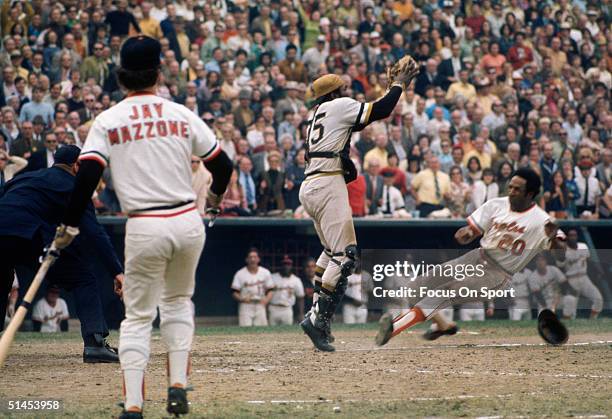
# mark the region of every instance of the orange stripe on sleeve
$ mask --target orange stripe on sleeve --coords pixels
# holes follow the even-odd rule
[[[469,217],[467,219],[468,224],[473,231],[478,234],[483,234],[483,232],[478,226],[472,219],[473,218]]]
[[[106,161],[101,157],[95,154],[84,154],[86,155],[82,155],[79,157],[79,161],[88,160],[93,160],[99,163],[104,167],[108,166],[107,165]]]

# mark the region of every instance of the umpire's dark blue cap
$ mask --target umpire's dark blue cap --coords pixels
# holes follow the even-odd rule
[[[67,145],[59,148],[56,152],[54,156],[54,164],[63,164],[72,165],[77,161],[81,151],[81,149],[75,145]]]
[[[161,44],[156,39],[143,35],[139,35],[127,39],[122,46],[120,54],[121,63],[121,67],[125,70],[135,71],[150,70],[154,69],[160,66]]]

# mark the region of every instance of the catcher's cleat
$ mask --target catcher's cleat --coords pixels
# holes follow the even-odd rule
[[[429,329],[424,333],[422,337],[426,340],[433,341],[445,335],[455,335],[458,331],[459,329],[457,325],[455,325],[445,330],[437,330]]]
[[[168,387],[167,409],[166,409],[168,413],[173,414],[177,417],[182,414],[187,414],[189,411],[189,403],[187,399],[186,389],[177,387]]]
[[[316,327],[312,323],[310,319],[306,317],[300,324],[300,325],[304,332],[311,340],[313,344],[318,350],[326,352],[334,352],[335,349],[329,342],[328,336],[325,329],[320,329]]]
[[[328,340],[329,343],[333,343],[335,340],[335,338],[331,332],[331,324],[328,324],[327,328],[325,330]],[[312,313],[312,309],[305,314],[304,318],[305,320],[309,319]]]
[[[379,330],[376,336],[375,340],[376,346],[382,346],[386,344],[390,340],[393,335],[393,319],[390,313],[386,313],[379,319]]]

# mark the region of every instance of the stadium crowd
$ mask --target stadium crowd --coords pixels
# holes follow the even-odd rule
[[[162,74],[157,95],[186,105],[214,129],[225,151],[237,166],[222,206],[226,216],[259,215],[305,217],[297,199],[306,161],[303,145],[309,126],[307,89],[311,80],[330,72],[344,77],[349,95],[363,101],[375,101],[386,90],[386,67],[405,54],[412,54],[422,66],[420,76],[404,94],[390,118],[351,135],[351,156],[362,174],[348,186],[354,216],[461,218],[490,198],[505,195],[508,178],[514,169],[527,164],[541,174],[544,186],[539,203],[558,218],[608,218],[612,209],[612,119],[610,96],[612,85],[612,14],[610,3],[590,0],[560,1],[514,0],[403,0],[279,0],[261,1],[197,0],[111,1],[101,0],[23,1],[5,0],[1,5],[0,186],[21,170],[34,170],[52,165],[55,150],[65,144],[82,145],[94,117],[124,97],[113,72],[119,64],[119,49],[124,38],[140,33],[159,39],[162,45]],[[121,213],[110,176],[108,168],[94,201],[100,213]],[[192,158],[193,182],[202,214],[210,176],[196,157]]]

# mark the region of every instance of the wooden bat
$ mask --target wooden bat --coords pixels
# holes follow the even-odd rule
[[[30,307],[33,300],[49,269],[59,256],[59,251],[52,245],[46,254],[23,300],[13,316],[9,324],[0,339],[0,370],[3,366],[9,353],[10,347],[15,337],[15,335],[22,323]]]

